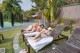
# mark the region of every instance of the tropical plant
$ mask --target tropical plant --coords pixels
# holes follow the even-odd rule
[[[53,21],[55,17],[54,16],[56,9],[56,4],[57,0],[31,0],[36,3],[36,7],[39,9],[37,10],[42,12],[42,13],[46,18],[48,20],[52,22]]]
[[[3,7],[2,3],[1,5],[0,3],[0,11],[2,11]]]
[[[57,18],[58,14],[56,17],[56,14],[57,10],[62,8],[63,6],[73,4],[78,3],[80,2],[66,2],[63,0],[33,0],[31,1],[36,3],[36,7],[40,13],[41,11],[42,13],[46,18],[48,21],[53,22],[53,20]]]
[[[14,14],[17,16],[19,13],[20,15],[21,10],[21,7],[19,3],[21,3],[21,0],[3,0],[3,3],[2,4],[4,5],[4,9],[3,12],[6,19],[6,16],[9,20],[12,12]]]

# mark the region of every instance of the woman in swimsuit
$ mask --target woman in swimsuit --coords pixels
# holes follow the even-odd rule
[[[31,39],[35,41],[38,41],[43,38],[46,37],[50,36],[50,35],[52,31],[51,27],[47,28],[49,29],[43,29],[42,31],[35,35],[35,37],[27,37],[27,39]]]

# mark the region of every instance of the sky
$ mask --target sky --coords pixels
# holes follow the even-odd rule
[[[32,3],[31,0],[22,0],[23,3],[20,3],[21,7],[23,10],[23,11],[30,10],[32,7],[32,5],[35,6],[35,3]],[[0,3],[2,3],[2,0],[0,0]]]
[[[2,0],[0,0],[0,3],[2,3]]]

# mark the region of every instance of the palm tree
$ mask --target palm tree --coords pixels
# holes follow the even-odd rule
[[[10,3],[13,3],[9,0],[3,0],[3,3],[2,3],[4,6],[4,11],[3,9],[4,16],[6,16],[9,20],[10,14],[12,11],[13,5]]]
[[[0,26],[3,27],[4,27],[3,18],[2,10],[3,8],[2,4],[0,4]]]
[[[23,2],[20,0],[14,0],[13,3],[14,7],[13,10],[13,14],[17,15],[16,16],[15,18],[19,20],[16,21],[20,21],[20,17],[21,19],[20,15],[22,14],[22,10],[20,4],[18,4]]]
[[[2,11],[3,7],[2,3],[1,5],[0,3],[0,11]]]
[[[21,0],[3,0],[4,9],[3,11],[5,18],[7,17],[9,21],[11,17],[12,27],[14,24],[14,18],[17,18],[15,20],[19,19],[17,17],[20,15],[21,11],[21,7],[19,3],[21,3]],[[13,15],[13,16],[12,17],[12,15]]]
[[[21,3],[21,1],[19,0],[3,0],[4,9],[3,13],[4,12],[5,15],[6,13],[9,17],[8,18],[10,17],[11,13],[16,14],[20,13],[21,11],[21,7],[19,3]]]

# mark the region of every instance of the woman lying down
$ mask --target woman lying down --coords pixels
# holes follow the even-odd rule
[[[42,31],[35,35],[37,36],[33,37],[27,37],[27,39],[30,39],[37,42],[38,41],[45,37],[47,37],[51,35],[52,29],[50,26],[48,29],[42,29]]]

